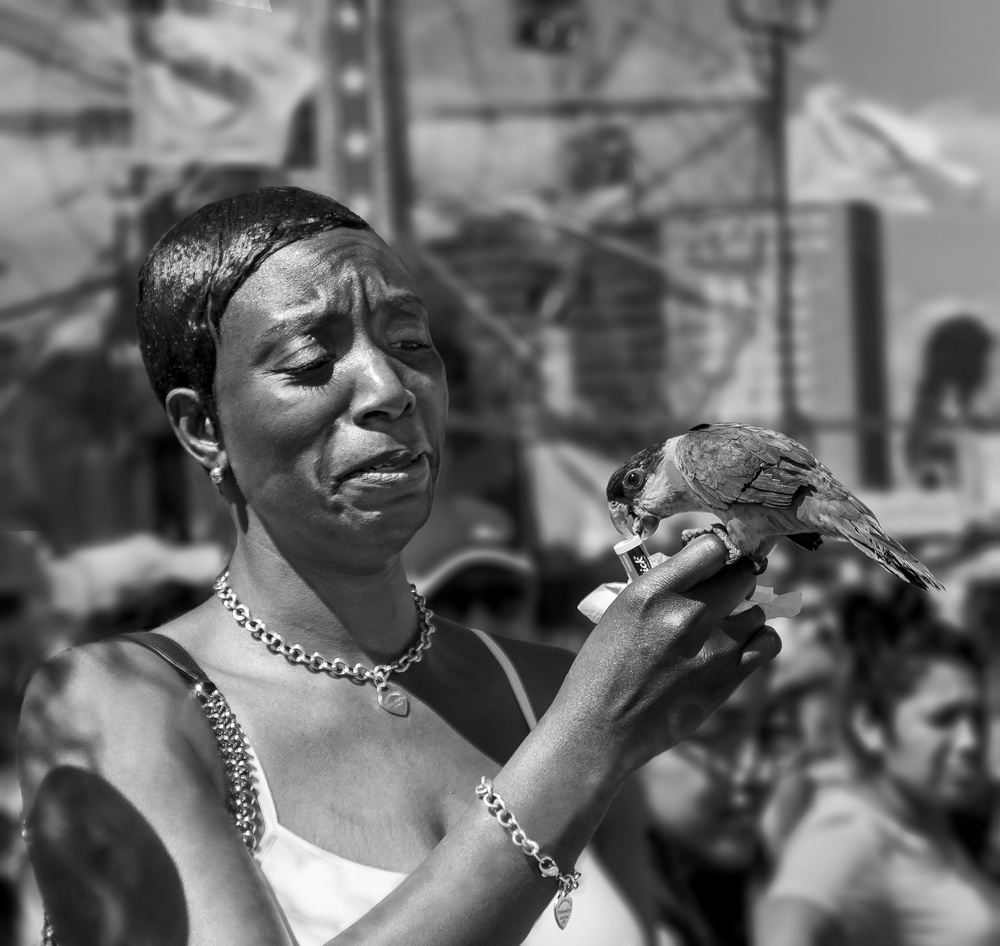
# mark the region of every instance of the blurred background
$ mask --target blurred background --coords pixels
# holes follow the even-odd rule
[[[591,625],[575,606],[597,583],[622,579],[603,493],[609,473],[630,453],[704,421],[737,420],[778,428],[807,443],[949,587],[929,607],[980,645],[994,668],[1000,592],[1000,62],[1000,5],[986,0],[383,0],[0,0],[0,742],[8,877],[24,871],[13,760],[17,707],[32,668],[60,647],[157,624],[209,595],[230,543],[229,518],[204,475],[184,458],[147,383],[135,343],[133,312],[136,269],[160,233],[204,203],[267,184],[292,183],[331,194],[367,218],[402,254],[417,277],[448,372],[452,404],[447,455],[434,516],[406,553],[409,571],[436,609],[490,630],[578,647]],[[805,591],[804,614],[782,622],[781,681],[829,675],[845,595],[892,596],[892,581],[852,549],[829,547],[775,551],[765,585]],[[669,554],[691,518],[677,517],[648,543]]]

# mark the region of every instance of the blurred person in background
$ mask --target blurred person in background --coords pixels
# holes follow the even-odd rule
[[[740,946],[748,941],[748,908],[754,879],[760,865],[761,845],[758,822],[767,791],[770,768],[766,713],[769,670],[746,680],[724,704],[688,739],[650,761],[640,773],[650,820],[649,844],[658,873],[657,899],[661,916],[671,935],[665,941],[673,946]]]
[[[0,943],[28,943],[21,933],[25,923],[26,903],[30,894],[30,872],[25,847],[20,836],[20,796],[16,775],[15,740],[18,714],[29,674],[41,659],[45,635],[54,631],[45,606],[47,584],[34,533],[26,531],[0,532]]]
[[[444,495],[436,502],[427,522],[415,535],[402,554],[404,566],[414,582],[423,592],[433,612],[469,627],[522,640],[539,640],[535,612],[539,583],[531,556],[515,544],[515,525],[505,510],[492,503],[468,495]]]
[[[785,646],[769,677],[767,723],[774,766],[773,780],[761,818],[761,829],[768,859],[775,859],[785,841],[811,803],[818,786],[839,781],[845,777],[845,766],[840,737],[840,684],[844,663],[843,649],[839,642],[837,617],[829,593],[814,585],[803,588],[803,610],[789,621],[788,631],[782,634]]]
[[[842,702],[843,735],[851,766],[842,782],[819,786],[813,803],[785,843],[756,918],[756,942],[763,946],[964,946],[1000,942],[1000,893],[977,867],[953,830],[954,815],[976,809],[985,789],[986,712],[982,658],[968,637],[936,619],[926,608],[886,604],[858,596],[846,606],[844,627],[850,651]]]
[[[988,387],[992,352],[997,340],[977,314],[960,312],[943,320],[930,334],[925,342],[920,376],[917,383],[911,422],[905,441],[905,456],[913,476],[922,487],[930,489],[956,486],[962,478],[960,438],[964,427],[981,425],[984,419],[978,400]]]

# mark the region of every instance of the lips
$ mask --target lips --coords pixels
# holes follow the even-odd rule
[[[341,481],[354,477],[372,473],[397,473],[403,471],[419,462],[425,455],[423,451],[413,451],[403,448],[383,452],[366,459],[351,467],[337,478]]]

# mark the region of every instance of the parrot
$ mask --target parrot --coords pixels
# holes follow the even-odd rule
[[[824,538],[849,542],[888,571],[922,590],[943,590],[943,585],[923,564],[883,530],[872,511],[845,487],[806,447],[778,431],[737,423],[701,424],[680,435],[642,449],[617,468],[607,483],[608,512],[619,533],[644,539],[653,533],[662,519],[679,512],[715,512],[723,522],[681,533],[685,544],[698,535],[714,531],[727,546],[730,564],[745,556],[754,561],[758,575],[766,568],[767,556],[782,535],[810,552],[820,548]]]

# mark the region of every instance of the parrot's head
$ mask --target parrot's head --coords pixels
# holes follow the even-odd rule
[[[679,503],[684,497],[685,484],[673,460],[673,440],[650,446],[632,456],[613,473],[609,480],[606,492],[610,516],[617,530],[626,536],[638,535],[644,539],[653,534],[662,518],[680,509]]]

